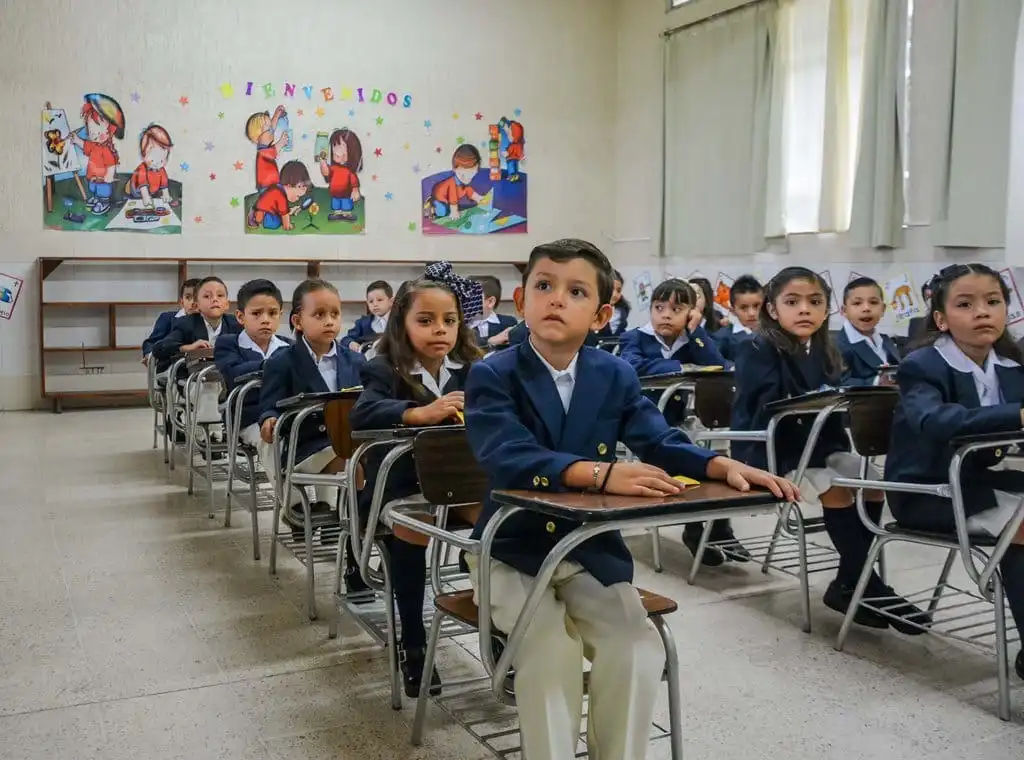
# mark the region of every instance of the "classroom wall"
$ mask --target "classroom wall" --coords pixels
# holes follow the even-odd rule
[[[371,260],[524,260],[535,242],[570,235],[598,239],[610,211],[613,170],[607,158],[614,125],[614,0],[429,0],[294,0],[284,3],[261,0],[177,0],[173,2],[7,0],[0,30],[0,100],[9,115],[0,121],[0,139],[6,150],[0,173],[0,272],[26,279],[13,319],[0,322],[0,409],[26,408],[38,403],[37,278],[34,262],[38,256],[276,257]],[[364,192],[371,202],[365,236],[309,236],[286,239],[244,235],[240,211],[227,205],[229,198],[252,192],[252,151],[237,115],[275,106],[281,97],[240,102],[245,81],[306,83],[391,88],[414,96],[411,108],[384,108],[385,155],[373,157],[374,138],[365,138]],[[131,170],[139,160],[136,137],[147,121],[160,121],[176,139],[168,173],[185,182],[186,206],[182,236],[44,231],[40,182],[40,111],[46,101],[67,109],[74,128],[84,92],[116,94],[132,122],[121,144],[122,170]],[[407,226],[420,218],[419,182],[410,165],[441,170],[461,134],[482,128],[474,114],[497,118],[518,108],[527,131],[527,170],[530,180],[528,235],[426,237]],[[370,272],[339,268],[340,285],[358,293]],[[335,101],[321,124],[307,114],[310,130],[335,127],[344,106]],[[359,108],[352,125],[374,133],[376,110]],[[234,82],[234,100],[225,102],[219,87]],[[245,160],[244,172],[231,168],[237,159]],[[187,175],[178,170],[179,161],[191,164]],[[405,149],[395,130],[408,134]],[[217,111],[229,112],[226,121],[217,121]]]
[[[931,245],[928,224],[915,224],[907,229],[904,248],[885,251],[851,247],[845,235],[827,234],[794,235],[771,251],[727,257],[680,260],[668,251],[665,260],[657,259],[661,208],[661,170],[663,30],[703,18],[710,14],[745,4],[749,0],[698,0],[666,14],[666,0],[617,0],[615,17],[617,82],[615,104],[614,170],[616,191],[615,212],[602,229],[602,238],[621,272],[629,280],[647,271],[655,282],[666,273],[683,277],[697,271],[714,281],[720,271],[734,277],[747,271],[764,279],[786,265],[804,265],[830,271],[835,288],[843,288],[851,271],[883,280],[907,271],[918,285],[943,266],[954,261],[980,261],[1002,265],[1006,259],[1003,249],[940,249]],[[930,44],[938,44],[926,23],[914,38],[914,62],[922,61],[913,73],[910,126],[910,170],[922,177],[910,205],[926,213],[930,207],[931,165],[929,155],[942,148],[929,109],[936,97],[935,67],[928,65]],[[888,318],[882,327],[897,333],[905,333],[905,327]],[[639,325],[647,316],[634,310],[631,321]],[[633,297],[632,284],[626,284],[627,297]]]

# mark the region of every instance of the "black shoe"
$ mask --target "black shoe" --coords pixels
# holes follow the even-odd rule
[[[716,520],[713,524],[709,540],[717,545],[726,559],[744,563],[751,561],[751,553],[739,541],[735,536],[728,520]]]
[[[1016,673],[1019,678],[1024,679],[1024,648],[1018,654],[1015,663],[1015,669]]]
[[[826,606],[845,615],[852,599],[853,593],[853,587],[844,587],[837,581],[833,581],[824,594],[823,601]],[[858,607],[853,618],[854,623],[870,628],[885,629],[889,628],[889,620],[882,616],[863,607]]]
[[[425,647],[408,648],[399,647],[399,662],[404,684],[404,689],[406,696],[413,699],[418,698],[422,679],[425,655]],[[431,697],[441,694],[441,680],[436,667],[432,669],[430,693]]]
[[[356,604],[367,604],[375,601],[375,595],[373,591],[365,582],[362,577],[358,568],[348,568],[344,574],[344,578],[346,598],[350,601]]]
[[[690,524],[696,526],[696,529],[691,529],[689,525],[684,529],[682,537],[682,542],[696,558],[699,543],[703,528],[703,524]],[[716,567],[722,565],[725,561],[722,552],[712,546],[707,546],[701,558],[701,564],[710,567]]]
[[[338,526],[340,523],[331,506],[325,502],[312,502],[311,506],[312,528],[314,534],[318,528],[329,528]],[[300,502],[281,512],[282,521],[291,528],[293,540],[299,541],[304,540],[305,532],[305,523],[303,506]]]
[[[932,624],[932,616],[900,596],[890,587],[883,584],[879,580],[876,585],[869,585],[866,596],[877,600],[870,603],[874,606],[884,609],[887,613],[898,617],[892,618],[886,618],[891,626],[899,632],[909,636],[921,635],[927,632],[926,628]]]

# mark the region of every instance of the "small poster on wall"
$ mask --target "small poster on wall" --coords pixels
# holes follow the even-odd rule
[[[0,319],[10,320],[13,314],[23,283],[22,279],[5,274],[0,273]]]
[[[717,282],[715,288],[714,303],[728,315],[731,308],[730,293],[734,281],[735,280],[726,274],[719,272]]]
[[[1012,325],[1024,321],[1024,310],[1014,276],[1010,267],[999,271],[1000,275],[1007,286],[1010,294],[1010,299],[1008,305],[1007,324]]]
[[[649,311],[652,288],[652,282],[650,273],[646,271],[633,278],[633,284],[636,304],[638,309],[642,311]]]
[[[907,322],[912,318],[924,313],[924,306],[920,300],[920,296],[908,272],[885,281],[884,290],[887,303],[893,314],[897,323]]]
[[[831,274],[829,270],[824,270],[818,273],[826,282],[831,292],[829,307],[829,315],[830,317],[840,312],[838,304],[838,299],[832,279]]]

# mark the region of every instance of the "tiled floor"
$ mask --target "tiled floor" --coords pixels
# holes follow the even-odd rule
[[[0,414],[0,714],[0,759],[51,760],[202,758],[371,760],[375,758],[483,758],[491,755],[433,710],[427,740],[419,750],[407,744],[411,709],[394,713],[387,702],[385,657],[359,629],[343,622],[339,639],[328,641],[325,621],[310,623],[302,612],[303,575],[298,564],[286,557],[276,579],[251,558],[248,519],[240,512],[231,530],[208,518],[201,502],[186,495],[181,473],[169,480],[160,455],[149,449],[148,417],[144,410]],[[650,573],[648,541],[634,538],[639,583],[678,599],[681,610],[670,618],[681,655],[686,757],[809,758],[1007,760],[1024,757],[1024,689],[1015,688],[1014,722],[1004,724],[994,716],[994,663],[978,654],[928,639],[855,630],[844,654],[831,648],[840,621],[814,598],[814,633],[799,631],[799,601],[794,582],[739,565],[705,572],[691,588],[681,578],[690,560],[675,531],[665,531],[666,573]],[[929,576],[934,554],[907,552],[890,559],[897,588]],[[322,610],[329,610],[329,576],[320,583]],[[655,745],[648,757],[665,759],[667,746]],[[756,532],[760,526],[744,520],[739,531]]]

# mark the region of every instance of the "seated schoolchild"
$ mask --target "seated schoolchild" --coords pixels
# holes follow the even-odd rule
[[[829,333],[828,316],[831,290],[821,275],[802,267],[787,267],[780,272],[765,286],[765,298],[758,334],[740,345],[736,363],[736,388],[731,427],[736,430],[765,430],[772,415],[764,409],[769,403],[813,392],[839,383],[844,365]],[[860,458],[852,453],[842,415],[832,415],[823,426],[801,484],[807,498],[817,497],[823,508],[824,526],[839,555],[838,573],[824,594],[824,605],[845,615],[874,536],[862,523],[854,505],[854,494],[850,489],[831,485],[834,477],[860,477]],[[900,618],[921,622],[925,613],[902,598],[873,571],[867,593],[873,597],[889,597],[886,610],[897,617],[892,620],[863,608],[858,609],[853,621],[861,625],[883,629],[891,626],[910,636],[922,632]],[[778,424],[774,438],[778,471],[794,476],[812,425],[803,417],[788,417]],[[763,442],[732,443],[733,455],[753,466],[765,466],[767,453]],[[876,524],[881,518],[885,495],[876,491],[866,491],[866,511]],[[879,473],[873,468],[869,477],[878,478]]]
[[[738,344],[750,338],[757,327],[762,304],[764,299],[763,288],[759,281],[751,275],[742,275],[736,279],[730,288],[729,299],[733,318],[732,323],[719,328],[712,336],[722,356],[729,362],[735,361]]]
[[[642,392],[635,372],[617,356],[584,345],[587,336],[610,319],[613,270],[606,256],[589,242],[562,240],[534,248],[524,273],[524,286],[517,297],[531,327],[530,340],[473,365],[466,388],[466,423],[469,442],[493,489],[531,489],[549,492],[590,491],[627,496],[663,496],[679,492],[675,475],[726,482],[742,490],[754,485],[770,488],[779,498],[796,498],[796,489],[787,481],[691,444],[681,431],[671,428]],[[558,567],[514,657],[515,685],[524,755],[534,760],[575,757],[582,711],[584,650],[591,662],[588,745],[591,756],[621,759],[644,758],[665,658],[661,642],[633,586],[633,559],[619,532],[608,532],[584,542]],[[494,626],[506,633],[512,630],[541,565],[551,548],[578,525],[525,511],[512,516],[498,531],[489,569]],[[477,539],[500,505],[489,499],[473,533]],[[616,462],[615,451],[620,439],[642,462]],[[471,580],[478,588],[479,558],[470,555]]]
[[[353,327],[347,334],[343,342],[345,346],[354,351],[362,351],[365,344],[374,342],[379,335],[383,334],[387,324],[392,306],[394,293],[390,284],[382,280],[370,282],[366,290],[366,299],[367,309],[369,313],[357,319]]]
[[[377,355],[362,368],[363,390],[349,417],[353,430],[457,423],[463,407],[465,381],[471,363],[482,355],[465,317],[482,313],[482,286],[456,276],[445,261],[428,267],[424,277],[400,288],[387,328],[377,347]],[[406,695],[418,697],[424,664],[426,637],[423,621],[427,536],[396,526],[389,545],[392,583],[402,631],[400,661]],[[390,472],[385,488],[384,503],[420,492],[412,458],[401,459]],[[360,509],[364,519],[369,515],[378,467],[384,456],[369,453],[366,464],[368,480],[360,495]],[[436,669],[432,674],[433,694],[440,691],[440,679]],[[470,522],[475,522],[478,509],[462,514]]]
[[[1006,328],[1010,292],[998,272],[982,264],[948,266],[932,282],[932,315],[923,339],[930,344],[911,352],[901,363],[896,377],[902,395],[894,416],[890,448],[885,467],[886,480],[921,483],[948,483],[954,437],[988,433],[1018,433],[1024,424],[1024,356]],[[1004,448],[978,451],[965,459],[961,473],[969,533],[998,536],[1004,531],[1024,496],[1024,471],[1002,466]],[[955,534],[956,528],[951,500],[933,495],[889,492],[890,507],[897,522],[908,529]],[[1003,587],[1017,630],[1024,636],[1024,528],[1019,528],[999,565]],[[1018,652],[1015,664],[1016,674],[1024,679],[1024,652]]]
[[[502,290],[500,280],[496,277],[489,275],[474,278],[483,288],[484,299],[483,314],[473,322],[472,327],[477,339],[477,345],[484,349],[501,347],[508,344],[508,332],[517,325],[518,321],[515,317],[499,314],[495,310],[501,301]]]
[[[142,348],[143,357],[141,363],[148,364],[154,346],[170,333],[174,320],[196,312],[198,308],[196,297],[196,288],[200,279],[193,278],[183,281],[179,289],[179,309],[164,312],[159,315],[149,336],[143,341]]]
[[[861,386],[874,385],[880,381],[880,370],[898,364],[900,356],[897,348],[889,336],[878,332],[877,326],[885,311],[885,303],[881,286],[872,278],[860,277],[850,281],[844,289],[842,312],[844,319],[843,326],[836,336],[836,346],[840,353],[846,368],[842,381],[843,385]]]
[[[628,327],[628,322],[631,306],[629,302],[623,295],[624,278],[618,270],[614,270],[614,287],[610,304],[613,308],[612,316],[607,325],[598,333],[598,337],[603,338],[620,337]]]
[[[228,394],[236,387],[238,378],[262,370],[265,361],[278,351],[292,345],[292,340],[278,336],[283,306],[282,294],[277,286],[269,280],[259,279],[244,283],[238,291],[236,316],[244,331],[237,334],[225,334],[218,337],[214,350],[214,360],[223,378]],[[261,442],[258,420],[261,410],[259,392],[252,392],[246,399],[239,422],[240,438],[247,444],[260,450]],[[260,459],[272,486],[276,481],[277,475],[272,456],[269,460]]]
[[[361,354],[346,349],[338,339],[341,326],[341,300],[336,288],[325,280],[307,279],[298,285],[293,294],[290,321],[296,336],[294,344],[279,349],[264,363],[260,402],[260,433],[259,456],[266,469],[273,469],[274,456],[273,445],[274,428],[281,411],[277,403],[298,394],[334,392],[360,385],[359,367],[366,362]],[[342,473],[346,462],[336,456],[326,431],[324,416],[318,411],[303,421],[298,434],[295,471],[303,473]],[[315,498],[311,506],[314,528],[338,526],[338,489],[333,486],[314,486]],[[301,495],[293,488],[282,505],[282,520],[291,527],[296,538],[305,532]],[[280,431],[280,437],[285,441],[288,431]],[[282,451],[282,466],[288,452]]]
[[[723,327],[728,325],[731,321],[728,317],[720,312],[714,298],[714,290],[710,281],[704,277],[691,277],[687,282],[694,290],[697,297],[695,308],[701,315],[699,326],[705,330],[709,335],[714,335]]]

